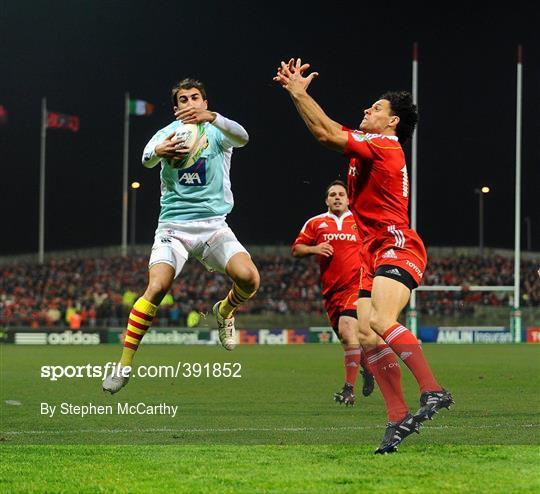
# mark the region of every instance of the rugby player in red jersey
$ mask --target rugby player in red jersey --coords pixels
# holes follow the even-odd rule
[[[282,62],[274,78],[289,94],[309,130],[322,145],[344,154],[350,159],[348,173],[348,191],[351,210],[360,232],[362,261],[359,300],[357,306],[362,345],[367,352],[369,367],[380,388],[386,403],[389,421],[382,441],[376,453],[394,452],[401,441],[414,432],[418,432],[421,422],[430,419],[443,407],[448,408],[453,402],[451,394],[440,386],[433,375],[416,337],[396,319],[408,303],[411,291],[420,283],[426,266],[427,256],[423,243],[417,233],[409,227],[408,208],[409,185],[405,158],[401,145],[412,136],[418,116],[410,94],[406,92],[388,92],[364,111],[359,131],[352,131],[329,118],[306,90],[318,72],[303,75],[310,66],[292,58],[288,63]],[[420,407],[415,414],[411,414],[401,391],[401,374],[395,354],[401,358],[417,380],[420,390]]]
[[[359,340],[356,304],[358,297],[358,291],[360,271],[359,242],[358,230],[352,214],[349,210],[346,184],[337,179],[326,188],[325,201],[328,208],[327,212],[310,218],[304,225],[292,246],[292,252],[295,257],[303,257],[316,254],[319,266],[323,300],[332,327],[340,339],[344,350],[345,383],[341,391],[334,394],[334,400],[347,406],[353,406],[355,402],[354,388],[360,367],[362,364],[363,386],[363,395],[368,396],[373,392],[374,384],[373,375],[366,369],[365,360]]]

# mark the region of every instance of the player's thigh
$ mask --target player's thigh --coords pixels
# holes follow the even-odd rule
[[[173,280],[179,275],[189,257],[189,253],[184,244],[189,242],[189,234],[180,230],[166,229],[158,229],[155,235],[148,266],[150,281],[157,280],[169,279],[169,271],[162,265],[167,265],[171,267],[173,271]],[[154,271],[154,266],[162,266]]]
[[[346,315],[340,315],[338,322],[338,333],[341,340],[343,344],[348,345],[359,345],[359,337],[358,320],[354,317]]]
[[[396,322],[401,312],[409,300],[411,291],[409,287],[397,280],[383,276],[375,276],[372,289],[371,298],[371,310],[369,318],[369,322],[372,329],[381,335],[393,324]]]
[[[242,287],[249,288],[250,290],[254,290],[258,289],[260,282],[260,275],[248,252],[240,251],[232,255],[226,264],[225,271],[228,276],[236,283]]]
[[[143,297],[154,305],[158,305],[170,289],[175,277],[175,268],[167,263],[155,263],[149,269],[149,282]]]
[[[168,229],[157,229],[149,261],[149,282],[143,297],[157,306],[170,289],[175,278],[179,275],[189,256],[189,254],[181,239],[181,232],[176,230]]]
[[[241,287],[247,290],[254,290],[258,289],[260,278],[259,273],[248,252],[242,244],[237,239],[234,233],[229,227],[225,226],[220,228],[211,235],[205,242],[206,247],[203,252],[201,261],[208,269],[227,274],[229,277]]]

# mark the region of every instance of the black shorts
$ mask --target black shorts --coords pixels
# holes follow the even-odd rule
[[[408,271],[398,266],[388,265],[380,265],[374,273],[374,277],[381,276],[393,279],[403,284],[412,291],[413,289],[417,288],[418,284]],[[359,298],[371,298],[371,291],[362,289],[359,292]]]

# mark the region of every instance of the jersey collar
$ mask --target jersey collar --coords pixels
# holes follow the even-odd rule
[[[345,218],[352,215],[352,212],[349,210],[339,217],[338,217],[330,212],[328,210],[327,215],[327,216],[331,218],[335,221],[338,228],[338,231],[341,231],[343,226],[343,222]]]

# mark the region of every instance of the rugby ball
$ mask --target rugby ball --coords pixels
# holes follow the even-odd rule
[[[208,139],[203,124],[181,124],[176,133],[172,141],[182,141],[185,147],[189,148],[189,153],[181,160],[170,160],[171,166],[176,169],[182,169],[191,167],[200,157],[208,145]]]

